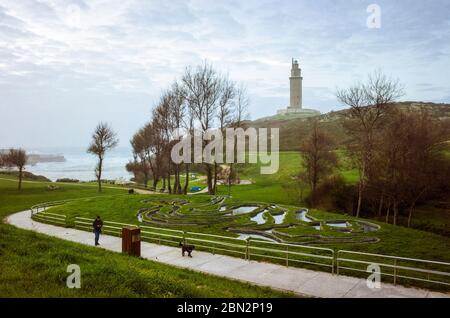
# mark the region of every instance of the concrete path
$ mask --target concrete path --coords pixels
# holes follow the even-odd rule
[[[143,258],[167,264],[250,283],[258,285],[291,292],[301,295],[307,295],[317,297],[450,297],[450,295],[414,288],[407,288],[383,283],[381,289],[372,290],[367,287],[364,279],[345,276],[338,276],[327,273],[266,263],[251,261],[247,261],[243,259],[197,251],[193,252],[193,258],[182,257],[180,249],[146,242],[141,242],[141,254]],[[62,239],[88,245],[93,245],[94,238],[92,233],[40,223],[32,220],[30,211],[24,211],[7,216],[5,222],[20,228],[34,231]],[[101,248],[116,252],[121,252],[121,238],[105,235],[101,235]]]

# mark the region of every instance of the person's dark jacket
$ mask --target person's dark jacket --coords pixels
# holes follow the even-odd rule
[[[100,233],[103,225],[103,221],[100,219],[95,219],[93,223],[93,227],[94,231],[99,231]]]

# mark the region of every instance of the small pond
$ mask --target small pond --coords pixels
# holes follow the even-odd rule
[[[362,222],[358,222],[357,220],[358,225],[360,225],[365,233],[369,232],[376,231],[379,229],[376,225],[373,225],[368,223]]]
[[[263,214],[267,212],[267,210],[265,210],[259,213],[255,216],[251,218],[251,221],[253,221],[257,223],[258,224],[262,224],[266,223],[266,221],[263,216]]]
[[[239,236],[238,239],[246,240],[248,238],[252,238],[266,241],[275,242],[276,242],[276,240],[266,237],[262,235],[255,234],[239,233],[238,232]]]
[[[249,213],[253,211],[259,207],[256,206],[243,206],[233,209],[233,215],[237,215]]]
[[[326,222],[327,225],[332,227],[341,228],[347,228],[351,226],[348,222],[344,221],[341,222],[339,221],[335,222]]]
[[[297,211],[296,218],[299,220],[306,222],[310,222],[313,220],[306,215],[308,211],[309,210],[304,209],[302,210],[298,212]]]
[[[274,219],[274,223],[277,224],[282,224],[286,215],[286,211],[285,213],[278,215],[272,215]]]

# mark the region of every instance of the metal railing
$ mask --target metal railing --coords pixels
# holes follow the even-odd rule
[[[248,247],[248,259],[264,259],[268,257],[272,259],[275,259],[283,263],[287,266],[294,264],[304,264],[317,266],[328,269],[333,275],[335,271],[335,254],[333,249],[292,244],[264,241],[253,241]]]
[[[344,270],[352,272],[362,272],[367,273],[367,267],[370,265],[378,265],[380,269],[379,275],[384,276],[391,277],[395,285],[399,279],[411,280],[443,285],[450,286],[450,263],[443,262],[394,256],[351,251],[343,250],[339,250],[336,255],[336,273],[339,275]]]
[[[185,232],[185,242],[188,244],[193,243],[196,247],[200,247],[202,249],[210,251],[214,254],[227,254],[236,255],[245,259],[248,259],[248,247],[250,243],[250,240],[244,240],[232,237],[203,233],[189,232]]]
[[[72,200],[68,199],[70,200],[64,200],[41,203],[36,205],[34,205],[30,208],[32,216],[38,213],[40,213],[44,211],[48,208],[51,207],[64,204],[68,202],[73,201],[73,198]]]
[[[115,222],[109,221],[103,221],[103,225],[102,232],[110,234],[116,236],[121,236],[122,227],[125,226],[134,226],[136,225]],[[92,231],[93,229],[93,219],[81,217],[75,217],[74,224],[75,228],[76,228],[87,231]],[[116,225],[121,225],[119,226]]]
[[[138,225],[141,229],[141,236],[142,240],[167,245],[176,245],[182,242],[195,245],[196,249],[205,250],[213,253],[237,256],[249,260],[260,260],[281,262],[287,266],[297,263],[301,263],[326,267],[334,274],[334,251],[331,249],[280,243],[273,243],[255,239],[249,238],[245,240],[226,236],[169,229]],[[137,225],[108,221],[104,221],[103,232],[121,237],[122,226],[136,226]],[[92,219],[81,217],[75,217],[74,223],[76,228],[89,231],[92,231]],[[301,252],[306,249],[310,252]],[[264,246],[271,243],[270,247]]]
[[[33,214],[32,215],[32,219],[36,220],[37,221],[42,221],[46,223],[50,223],[65,226],[67,226],[66,215],[50,213],[43,210],[44,211],[37,212]]]
[[[176,246],[181,241],[188,244],[194,244],[197,249],[208,251],[213,253],[236,256],[249,260],[266,261],[282,264],[287,266],[298,265],[320,267],[334,274],[340,275],[349,273],[353,276],[357,273],[368,273],[366,268],[370,265],[377,265],[381,268],[379,274],[391,278],[396,285],[399,280],[412,281],[450,286],[450,263],[378,254],[341,250],[335,252],[334,249],[309,246],[266,241],[253,238],[242,239],[219,235],[186,231],[109,221],[104,221],[103,229],[105,233],[120,237],[123,226],[137,226],[141,228],[141,238],[145,241],[161,244]],[[75,217],[70,223],[66,215],[57,214],[45,211],[47,207],[63,204],[69,200],[34,205],[31,209],[33,219],[62,226],[74,226],[80,230],[92,231],[93,218]]]

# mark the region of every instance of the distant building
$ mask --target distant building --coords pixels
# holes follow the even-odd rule
[[[277,111],[278,114],[296,113],[315,114],[320,114],[320,112],[316,110],[310,109],[302,109],[302,82],[303,78],[301,75],[301,69],[299,66],[298,60],[292,59],[291,76],[289,77],[290,83],[290,105],[286,109],[282,109]]]

